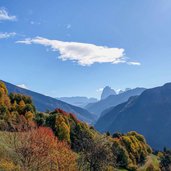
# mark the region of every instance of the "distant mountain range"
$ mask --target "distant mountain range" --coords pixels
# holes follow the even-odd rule
[[[48,110],[52,111],[53,110],[57,108],[59,108],[64,110],[67,112],[75,114],[79,119],[88,123],[92,123],[95,121],[96,117],[86,110],[82,108],[74,106],[64,102],[51,97],[46,96],[39,93],[34,92],[26,89],[21,88],[10,83],[3,81],[6,85],[7,89],[8,89],[9,93],[18,93],[30,96],[32,99],[35,105],[37,110],[42,112]]]
[[[87,104],[96,102],[99,101],[95,98],[91,98],[83,97],[76,96],[74,97],[61,97],[56,99],[63,101],[72,105],[73,105],[84,108]]]
[[[127,101],[131,96],[139,95],[146,89],[144,88],[136,88],[134,89],[133,89],[125,91],[122,93],[114,95],[111,95],[106,98],[95,103],[91,103],[86,106],[85,109],[99,117],[103,111],[111,107],[113,107],[119,104]]]
[[[141,95],[135,97],[131,97],[127,102],[120,104],[103,112],[102,116],[100,117],[95,126],[100,132],[104,132],[109,131],[112,133],[120,131],[121,132],[126,132],[134,130],[144,135],[151,146],[155,149],[160,149],[166,146],[167,147],[171,148],[171,91],[171,82],[163,86],[145,90]]]
[[[125,88],[125,90],[120,89],[116,91],[109,86],[105,86],[107,87],[104,87],[101,95],[101,100],[103,100],[112,95],[117,95],[118,94],[125,93],[127,91],[131,90],[131,88]]]

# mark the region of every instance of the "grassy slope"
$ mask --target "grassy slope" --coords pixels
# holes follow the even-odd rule
[[[149,156],[148,157],[145,164],[138,169],[138,171],[146,171],[146,169],[147,169],[149,165],[153,165],[154,169],[157,171],[161,170],[159,168],[159,162],[158,157],[154,155],[151,155]]]
[[[160,171],[159,166],[159,162],[158,157],[154,155],[149,155],[151,156],[148,156],[146,161],[144,165],[138,168],[137,171],[146,171],[149,166],[152,165],[154,166],[155,171]],[[119,170],[115,170],[118,171],[128,171],[124,169],[117,169]]]

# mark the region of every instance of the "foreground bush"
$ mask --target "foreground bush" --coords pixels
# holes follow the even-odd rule
[[[135,132],[128,132],[130,133],[120,135],[114,136],[113,141],[112,151],[114,156],[116,157],[116,166],[120,168],[120,167],[123,168],[130,170],[136,170],[138,166],[139,165],[144,163],[148,155],[152,153],[152,149],[150,147],[146,142],[144,137],[141,135]]]
[[[74,171],[76,170],[76,154],[70,150],[69,146],[64,142],[58,141],[58,140],[54,135],[50,128],[40,127],[40,128],[26,132],[10,133],[3,133],[3,139],[1,135],[1,139],[0,150],[1,156],[0,156],[4,161],[6,160],[10,160],[13,165],[13,163],[18,166],[19,166],[19,170],[23,171],[35,171],[33,170],[40,171],[38,170],[45,171],[51,170],[56,171],[63,171],[67,170]]]
[[[164,152],[160,154],[160,165],[161,171],[170,171],[171,169],[171,150],[165,149],[164,147]]]
[[[79,169],[83,171],[105,171],[111,169],[109,170],[114,169],[115,163],[115,156],[113,156],[111,147],[112,145],[105,137],[97,136],[97,137],[89,142],[86,149],[83,150],[79,155],[80,155],[78,165],[79,165]]]

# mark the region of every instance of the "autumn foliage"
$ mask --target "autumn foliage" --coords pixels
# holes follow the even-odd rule
[[[36,127],[35,123],[33,121],[34,116],[35,118],[36,110],[34,106],[30,97],[24,95],[11,93],[12,94],[8,95],[8,91],[4,83],[0,81],[0,130],[13,131],[21,131],[30,129]]]
[[[39,127],[38,129],[31,130],[27,132],[9,133],[2,141],[6,150],[4,152],[4,156],[3,154],[4,160],[9,159],[18,166],[21,170],[28,171],[32,171],[37,170],[46,171],[50,170],[57,171],[71,170],[72,171],[76,170],[76,154],[70,150],[70,148],[67,143],[59,141],[54,135],[51,129],[43,127]]]

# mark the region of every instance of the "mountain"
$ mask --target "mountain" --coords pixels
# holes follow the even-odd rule
[[[164,147],[171,148],[171,132],[170,134],[171,126],[171,82],[163,86],[150,89],[144,91],[140,96],[132,97],[126,102],[121,104],[117,106],[104,111],[103,115],[100,117],[95,126],[99,131],[104,132],[109,131],[112,133],[118,131],[125,132],[129,131],[134,130],[144,135],[151,146],[155,149],[160,149]]]
[[[124,90],[119,90],[118,94],[124,93],[125,92],[131,90],[131,88],[127,88]]]
[[[101,100],[106,98],[111,95],[116,95],[116,92],[112,89],[110,88],[112,87],[106,86],[103,90],[101,96]]]
[[[91,98],[83,97],[75,96],[77,97],[61,97],[56,99],[63,101],[72,105],[78,106],[79,107],[83,107],[84,108],[87,104],[96,102],[99,101],[95,98]]]
[[[91,114],[91,113],[86,110],[79,107],[77,107],[73,105],[68,104],[64,102],[48,96],[43,95],[39,93],[34,92],[26,89],[21,88],[10,83],[3,81],[5,83],[9,93],[17,93],[26,95],[31,97],[35,105],[37,110],[42,112],[48,110],[52,111],[53,110],[57,108],[59,108],[66,111],[66,112],[73,113],[81,120],[86,122],[89,123],[93,123],[95,120],[95,116]]]
[[[86,106],[85,108],[90,112],[98,116],[100,116],[102,111],[106,110],[108,108],[113,107],[121,103],[125,102],[132,96],[140,95],[145,89],[146,88],[134,88],[136,89],[132,89],[127,91],[120,94],[115,95],[111,95],[105,99],[99,101],[95,103],[91,103]]]

